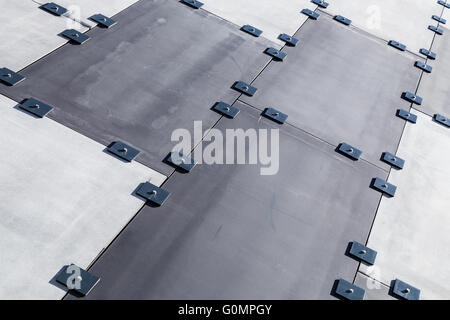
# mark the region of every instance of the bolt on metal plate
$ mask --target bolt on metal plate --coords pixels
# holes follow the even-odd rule
[[[398,109],[396,115],[401,118],[415,124],[417,121],[417,116],[403,109]]]
[[[233,88],[234,89],[244,94],[249,96],[253,96],[256,92],[257,90],[258,89],[246,83],[241,81],[236,81],[238,82],[234,83]]]
[[[323,0],[311,0],[311,2],[317,5],[322,8],[327,8],[329,4]]]
[[[279,35],[279,39],[285,42],[288,46],[292,46],[295,47],[299,41],[299,40],[287,34],[283,34],[285,33]]]
[[[56,276],[56,281],[71,290],[83,296],[88,295],[91,290],[95,287],[100,280],[99,277],[73,264],[68,266],[64,266],[60,273]]]
[[[245,25],[240,29],[243,31],[256,37],[259,37],[263,32],[263,31],[256,28],[250,25]]]
[[[386,163],[398,169],[403,169],[405,161],[397,156],[394,155],[388,152],[384,152],[383,154],[382,152],[382,156],[381,160]]]
[[[212,109],[213,110],[224,116],[232,119],[236,117],[240,111],[239,109],[232,106],[223,102],[219,102],[215,104]]]
[[[439,35],[443,35],[444,32],[443,29],[441,29],[435,26],[430,25],[429,24],[428,29],[434,32]]]
[[[39,7],[45,11],[46,11],[55,15],[60,16],[64,14],[68,11],[67,9],[53,2],[49,3],[47,3]]]
[[[286,121],[288,117],[289,116],[273,108],[267,108],[263,111],[262,115],[269,119],[270,119],[280,124],[284,124]]]
[[[394,40],[390,40],[387,44],[399,50],[404,51],[406,50],[406,46],[405,45],[398,42]]]
[[[287,54],[278,50],[274,48],[267,48],[264,52],[273,58],[274,60],[279,61],[283,61]]]
[[[378,253],[374,250],[373,250],[358,242],[354,241],[351,246],[349,253],[353,257],[370,265],[374,265],[375,261],[377,254]]]
[[[407,101],[415,104],[420,105],[422,104],[423,100],[421,97],[414,94],[410,92],[407,91],[402,93],[402,98]]]
[[[432,72],[432,68],[431,66],[424,63],[420,61],[416,61],[414,65],[418,68],[422,70],[427,73],[431,73]]]
[[[375,178],[373,181],[371,186],[376,190],[382,193],[391,197],[394,197],[397,187],[380,178]]]
[[[447,8],[450,8],[450,3],[446,3],[446,1],[441,0],[437,0],[439,1],[437,3]]]
[[[433,19],[437,21],[442,24],[446,24],[446,19],[440,17],[436,15],[433,15],[432,18]]]
[[[96,14],[88,18],[95,22],[104,27],[109,28],[117,24],[118,23],[114,20],[104,15],[100,14]]]
[[[181,2],[195,9],[198,9],[204,5],[202,2],[195,0],[182,0]]]
[[[117,156],[126,161],[131,162],[140,152],[139,150],[119,141],[112,143],[107,149],[107,151]]]
[[[437,55],[433,52],[423,48],[422,48],[418,51],[423,55],[425,55],[428,59],[435,60]]]
[[[62,35],[66,37],[75,42],[75,43],[82,44],[89,40],[90,38],[86,35],[80,32],[73,29],[68,29],[63,32],[62,31]]]
[[[348,300],[364,300],[365,290],[361,288],[356,286],[349,282],[343,279],[339,279],[337,285],[335,292],[337,295]]]
[[[339,22],[344,24],[345,25],[350,25],[352,21],[351,20],[340,15],[335,15],[333,19]]]
[[[50,112],[53,108],[53,107],[38,100],[33,98],[30,98],[26,100],[26,101],[19,105],[20,108],[38,117],[42,118]]]
[[[346,143],[340,143],[336,151],[351,159],[356,161],[357,160],[359,159],[362,153],[362,151]]]
[[[316,12],[309,9],[304,9],[300,12],[306,15],[312,19],[315,20],[317,20],[320,15],[320,14]]]
[[[450,119],[446,117],[439,114],[435,114],[434,116],[434,120],[439,123],[444,125],[448,127],[450,127]]]
[[[396,279],[394,282],[393,286],[392,291],[395,295],[401,298],[408,300],[419,300],[420,296],[420,290],[400,280]]]
[[[1,68],[0,71],[0,81],[10,86],[13,86],[21,82],[26,79],[25,77],[19,74],[14,72],[11,70],[7,68]]]
[[[163,204],[167,199],[170,195],[170,192],[169,192],[154,185],[148,182],[141,184],[136,193],[138,195],[152,203],[159,206],[162,206]]]
[[[196,165],[196,163],[192,158],[188,156],[184,156],[182,153],[176,152],[171,152],[168,158],[167,157],[167,161],[178,168],[183,170],[184,171],[189,173]]]

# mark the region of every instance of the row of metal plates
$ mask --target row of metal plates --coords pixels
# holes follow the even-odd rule
[[[41,11],[35,1],[0,1],[5,28],[1,32],[0,50],[3,66],[19,72],[27,79],[14,87],[0,86],[1,138],[7,155],[3,160],[1,196],[0,270],[4,276],[0,292],[0,299],[60,299],[66,294],[62,287],[57,287],[53,278],[65,264],[75,263],[102,278],[87,298],[244,299],[328,299],[335,279],[343,278],[366,289],[366,299],[389,299],[389,283],[397,278],[421,289],[421,298],[449,298],[450,292],[449,254],[443,249],[449,241],[446,212],[448,202],[450,145],[449,129],[431,119],[435,112],[449,116],[446,85],[450,68],[447,55],[448,30],[430,17],[434,15],[445,17],[448,13],[434,0],[373,1],[370,5],[363,1],[333,0],[316,21],[300,13],[303,8],[317,9],[310,1],[206,0],[201,10],[195,10],[175,0],[128,1],[57,1],[72,11],[62,18]],[[184,175],[162,161],[176,144],[171,139],[172,131],[182,128],[192,131],[194,121],[202,121],[205,136],[193,137],[196,150],[208,150],[209,141],[216,139],[208,129],[279,129],[279,172],[275,175],[260,175],[262,165],[197,165],[191,173]],[[171,192],[169,200],[160,208],[145,205],[134,193],[138,185],[146,180]],[[362,242],[379,252],[375,266],[366,267],[344,254],[351,241]],[[135,161],[126,164],[104,151],[107,145],[120,139],[142,151]],[[399,108],[410,110],[411,104],[401,99],[402,91],[417,91],[425,102],[411,111],[418,116],[417,124],[407,124],[395,114]],[[20,110],[17,104],[31,96],[55,107],[45,119],[36,118]],[[395,198],[387,198],[369,187],[373,178],[387,179],[398,187]],[[58,34],[70,27],[86,33],[92,39],[81,46],[69,43]],[[361,160],[354,162],[334,151],[340,142],[346,142],[364,151]],[[236,119],[227,119],[209,109],[220,100],[241,110]],[[260,116],[265,107],[273,107],[289,115],[287,122],[281,126]],[[111,29],[97,28],[88,18],[96,12],[111,16],[119,23]],[[406,160],[405,169],[397,171],[379,160],[383,152],[393,153]],[[242,96],[231,87],[235,81],[245,81],[259,89],[253,97]],[[283,62],[272,61],[263,51],[268,47],[281,48],[288,55]],[[297,47],[284,47],[277,35],[284,32],[300,39]],[[246,23],[264,30],[259,39],[239,30]],[[427,60],[417,52],[423,47],[438,53],[435,61]],[[432,74],[425,74],[413,65],[418,60],[433,66]],[[401,52],[387,45],[389,39],[405,44],[409,51]],[[334,13],[353,19],[350,27],[333,20]],[[427,29],[429,24],[444,29],[442,37]]]

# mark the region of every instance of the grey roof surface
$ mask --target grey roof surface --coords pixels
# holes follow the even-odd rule
[[[420,299],[450,299],[450,253],[444,250],[450,245],[448,207],[450,184],[450,127],[437,119],[450,118],[449,95],[449,29],[434,16],[450,19],[449,10],[435,0],[329,0],[328,8],[319,8],[309,0],[205,0],[199,10],[175,0],[63,0],[55,2],[69,10],[59,17],[42,10],[37,0],[0,1],[0,58],[1,80],[13,79],[12,71],[26,78],[12,87],[0,81],[1,140],[5,150],[0,191],[0,299],[80,299],[55,280],[72,263],[101,279],[84,299],[343,299],[335,291],[338,278],[365,290],[365,300],[394,299],[390,287],[396,278],[420,290]],[[279,154],[279,171],[272,175],[261,175],[262,164],[202,164],[201,152],[209,149],[227,129],[258,129],[258,140],[268,128],[269,139],[279,132],[279,144],[271,141],[272,160]],[[177,142],[170,138],[177,129],[193,130],[195,121],[202,121],[203,131],[195,137],[189,152],[199,163],[188,173],[174,168],[165,159]],[[348,253],[354,240],[378,252],[373,266],[362,263]],[[105,148],[117,140],[141,151],[131,163],[112,155]],[[43,118],[36,117],[19,106],[30,97],[54,108]],[[232,119],[210,109],[220,100],[241,111]],[[90,40],[78,46],[61,35],[68,28],[88,36]],[[376,177],[395,187],[395,196],[383,196],[372,183]],[[403,169],[396,169],[380,159],[385,151],[405,160]],[[357,161],[336,151],[343,142],[363,152]],[[89,17],[100,13],[118,22],[111,28],[100,27]],[[253,96],[240,93],[232,86],[238,80],[258,89]],[[147,203],[138,193],[138,186],[147,181],[155,185]],[[248,158],[262,143],[248,138],[244,149]],[[415,124],[396,116],[400,108],[418,117]],[[287,46],[278,36],[284,33],[299,40],[296,46]],[[246,24],[263,31],[258,38],[240,30]],[[407,102],[402,96],[406,91],[423,99],[421,104]],[[171,193],[160,207],[151,201],[164,193],[157,186]],[[287,55],[279,62],[264,51],[269,48]],[[319,19],[312,19],[300,11],[305,8],[316,11]],[[429,74],[414,65],[417,61],[433,67]],[[388,45],[392,39],[406,46],[405,52]],[[338,14],[352,20],[348,26],[333,19]],[[433,61],[418,50],[426,49],[438,55]],[[442,36],[428,29],[428,25],[444,30]],[[276,123],[284,113],[287,117],[285,124]]]

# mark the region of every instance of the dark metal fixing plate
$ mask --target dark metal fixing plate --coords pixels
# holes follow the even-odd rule
[[[109,28],[117,24],[117,22],[110,18],[102,14],[95,14],[88,19],[90,19],[102,26],[108,28]]]
[[[233,90],[234,89],[248,96],[253,96],[256,92],[257,90],[258,89],[246,83],[241,81],[237,81],[233,86]]]
[[[21,82],[26,79],[25,77],[19,74],[14,72],[11,70],[7,68],[1,68],[0,71],[0,81],[8,85],[13,86]]]
[[[443,35],[444,32],[443,29],[437,27],[432,25],[430,25],[429,24],[428,29],[434,32],[439,35]]]
[[[399,43],[399,42],[394,40],[390,40],[387,44],[399,50],[404,51],[406,50],[406,46],[403,44]]]
[[[198,9],[202,6],[203,6],[203,3],[199,1],[195,0],[181,0],[181,2],[193,8]]]
[[[402,159],[388,152],[384,152],[382,155],[382,156],[381,160],[390,165],[398,169],[403,169],[405,161],[405,160]]]
[[[394,197],[397,187],[380,178],[374,178],[371,186],[376,190],[391,197]]]
[[[440,17],[436,15],[433,15],[432,18],[433,19],[437,21],[442,24],[446,24],[446,19]]]
[[[299,40],[287,34],[283,33],[284,34],[280,34],[279,39],[285,42],[289,46],[293,46],[295,47],[299,41]]]
[[[409,300],[419,300],[420,296],[420,290],[400,280],[396,279],[394,282],[392,292],[397,296],[404,299]]]
[[[431,73],[432,72],[432,68],[431,66],[424,63],[420,61],[416,61],[415,64],[416,67],[422,70],[427,73]]]
[[[378,253],[374,250],[369,248],[362,244],[358,242],[354,241],[351,246],[349,253],[354,257],[359,260],[365,262],[370,265],[374,265],[377,254]]]
[[[329,4],[323,0],[311,0],[311,2],[317,5],[322,8],[327,8]]]
[[[398,109],[396,115],[399,117],[412,123],[416,123],[417,121],[417,116],[403,109]]]
[[[161,206],[162,206],[167,199],[170,195],[170,192],[169,192],[154,185],[148,182],[141,184],[136,192],[136,194],[156,205]]]
[[[63,32],[62,31],[62,35],[68,38],[76,43],[81,44],[82,44],[88,41],[90,38],[86,35],[76,30],[72,29],[68,29]]]
[[[343,279],[339,279],[337,285],[335,292],[337,295],[348,300],[364,300],[365,290],[356,286],[349,282]]]
[[[355,161],[359,159],[362,154],[362,151],[346,143],[342,143],[338,146],[337,151],[340,153],[346,156]]]
[[[181,169],[186,172],[190,172],[196,165],[196,163],[191,157],[183,155],[182,153],[176,152],[171,152],[168,157],[167,160],[173,165],[180,169]]]
[[[48,3],[41,6],[40,8],[46,11],[55,15],[60,16],[64,14],[68,11],[67,9],[53,2],[49,3]]]
[[[319,18],[320,14],[316,12],[306,8],[301,11],[301,13],[302,13],[310,17],[311,19],[316,20]]]
[[[423,55],[425,55],[428,59],[435,60],[436,58],[436,53],[433,52],[423,48],[418,51]]]
[[[339,22],[344,24],[345,25],[350,25],[352,21],[351,20],[340,15],[336,15],[335,17],[334,15],[334,20],[338,21]]]
[[[64,267],[56,277],[56,281],[65,286],[69,289],[83,296],[88,295],[91,290],[95,287],[100,280],[98,276],[94,275],[75,265],[73,264]]]
[[[283,61],[287,54],[278,50],[274,48],[267,48],[265,51],[265,53],[269,55],[275,60],[279,61]]]
[[[109,152],[117,156],[126,161],[131,162],[140,152],[139,150],[119,141],[112,143],[107,149]]]
[[[254,27],[250,25],[245,25],[240,29],[243,31],[256,37],[259,37],[263,32],[263,31]]]
[[[450,127],[450,119],[446,117],[439,114],[435,114],[434,116],[434,120],[448,127]]]
[[[238,114],[240,110],[226,103],[222,102],[219,102],[215,104],[212,109],[222,115],[232,119],[236,117]]]
[[[263,111],[262,115],[280,124],[284,124],[286,121],[288,117],[289,116],[273,108],[267,108]]]
[[[422,104],[423,100],[421,97],[410,92],[407,91],[402,93],[402,98],[407,101],[415,104],[420,105]]]
[[[30,98],[21,104],[20,103],[20,108],[24,109],[25,110],[38,117],[42,118],[50,112],[53,108],[53,107],[38,100],[33,98]]]

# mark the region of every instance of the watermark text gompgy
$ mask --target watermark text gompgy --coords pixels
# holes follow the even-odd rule
[[[171,141],[179,143],[172,149],[172,154],[181,154],[186,155],[191,152],[193,145],[193,141],[199,141],[204,137],[204,144],[200,143],[195,148],[193,157],[197,163],[210,165],[215,164],[238,164],[261,165],[260,172],[261,175],[274,175],[278,173],[279,167],[279,129],[267,129],[261,128],[257,129],[251,128],[246,130],[238,128],[236,129],[225,129],[225,132],[215,128],[203,132],[202,121],[194,121],[193,139],[190,131],[182,128],[174,130],[171,136]]]

